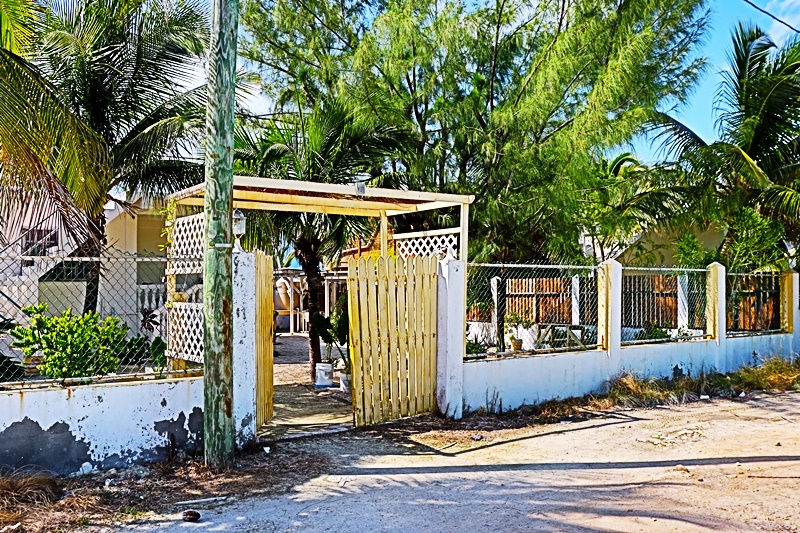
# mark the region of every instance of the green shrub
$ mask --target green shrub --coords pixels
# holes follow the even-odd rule
[[[156,336],[150,345],[150,356],[154,367],[159,370],[165,368],[167,364],[166,352],[167,344],[160,336]]]
[[[110,317],[100,320],[97,313],[90,312],[81,316],[73,314],[70,308],[58,317],[45,316],[47,304],[25,307],[22,311],[30,317],[30,326],[17,326],[9,332],[16,340],[11,346],[21,349],[27,357],[39,356],[43,361],[37,368],[42,375],[55,378],[87,377],[103,375],[116,371],[120,361],[115,353],[119,351],[128,329],[118,317]]]
[[[145,336],[137,335],[126,340],[120,350],[120,364],[125,365],[134,366],[143,365],[150,357],[150,342]]]

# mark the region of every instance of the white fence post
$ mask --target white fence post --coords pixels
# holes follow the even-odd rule
[[[620,263],[614,260],[609,260],[600,264],[598,272],[598,346],[608,352],[609,357],[619,355],[621,347],[622,297],[622,267]]]
[[[438,263],[437,307],[438,311],[437,328],[437,404],[440,412],[450,418],[458,419],[462,418],[463,402],[463,368],[464,346],[466,331],[465,285],[466,273],[465,262],[452,259],[446,259]]]
[[[571,277],[571,323],[577,325],[581,324],[580,301],[581,297],[580,290],[580,276],[576,275]]]
[[[233,388],[233,407],[237,446],[242,447],[254,441],[256,437],[256,367],[256,296],[255,255],[251,253],[238,252],[233,254]]]
[[[688,277],[685,273],[677,277],[677,323],[675,327],[688,329],[689,323],[689,312],[688,289],[688,285],[689,281]]]
[[[726,295],[726,268],[717,261],[708,266],[706,297],[706,334],[717,343],[717,354],[715,358],[715,367],[718,372],[728,372],[727,356],[725,345],[727,322]],[[720,363],[724,361],[724,366]]]

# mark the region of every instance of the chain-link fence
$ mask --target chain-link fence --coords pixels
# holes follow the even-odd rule
[[[477,264],[469,263],[467,271],[467,357],[474,357],[489,353],[501,353],[521,351],[536,352],[553,352],[591,349],[597,347],[597,323],[598,319],[597,296],[597,268],[576,266]]]
[[[622,344],[626,345],[681,341],[706,337],[706,309],[707,269],[646,268],[622,267]]]
[[[161,373],[187,368],[187,363],[174,364],[169,359],[168,344],[177,324],[170,324],[167,302],[169,284],[175,303],[201,302],[202,293],[199,275],[180,273],[191,260],[144,254],[140,255],[104,254],[100,257],[87,257],[23,255],[0,257],[0,386],[54,380],[79,380],[93,377]],[[177,334],[183,339],[195,327]]]
[[[726,295],[727,335],[732,336],[742,336],[762,334],[777,333],[781,331],[781,274],[776,272],[765,272],[761,273],[726,273]]]

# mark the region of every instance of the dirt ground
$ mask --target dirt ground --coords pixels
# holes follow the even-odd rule
[[[242,460],[249,465],[245,480],[220,482],[218,488],[188,483],[182,490],[175,486],[161,502],[160,513],[146,513],[112,527],[92,527],[92,531],[128,530],[141,531],[201,530],[206,531],[462,531],[466,529],[507,531],[800,531],[800,393],[759,394],[738,401],[716,400],[650,410],[621,410],[589,416],[585,419],[511,429],[492,430],[491,416],[472,416],[460,422],[446,422],[430,416],[376,428],[279,443],[267,454],[260,452]],[[225,495],[227,501],[194,505],[203,517],[196,525],[180,521],[182,508],[171,501]]]

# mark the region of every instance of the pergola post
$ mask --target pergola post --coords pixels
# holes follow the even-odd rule
[[[388,255],[388,220],[386,211],[382,210],[380,213],[380,245],[381,257],[386,258]]]

